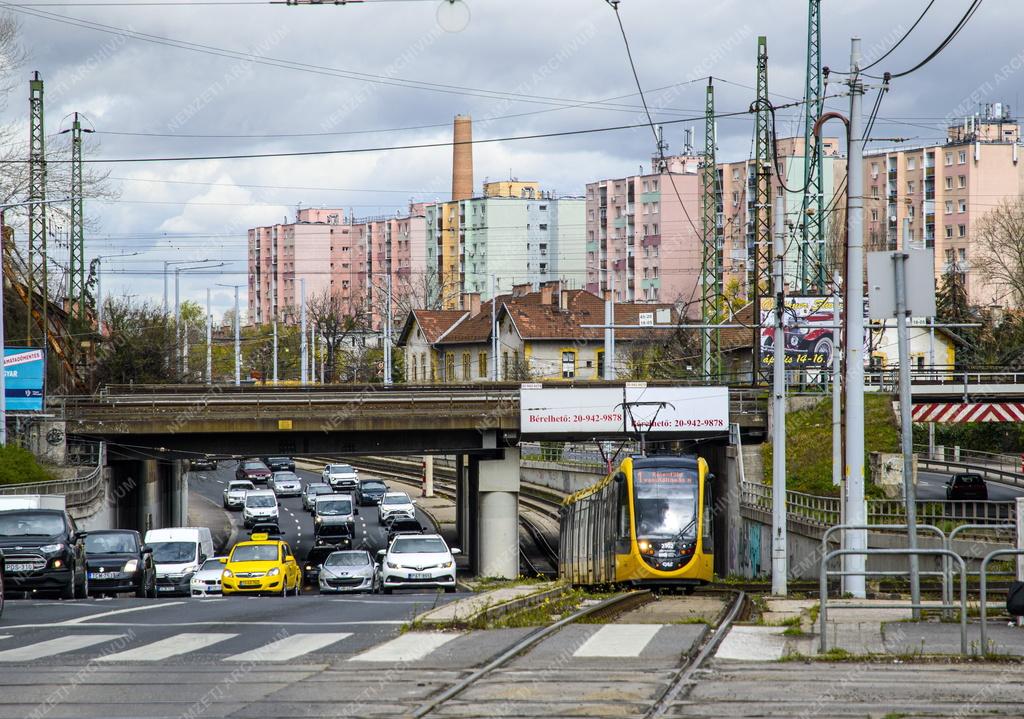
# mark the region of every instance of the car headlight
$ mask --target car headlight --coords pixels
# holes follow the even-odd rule
[[[441,563],[438,567],[446,569],[452,567],[453,563],[452,561],[449,561]]]
[[[399,564],[388,561],[387,566],[392,569],[399,569]]]
[[[222,576],[226,578],[229,578],[234,576],[231,570],[227,569],[224,569],[223,572]]]
[[[54,544],[46,545],[40,547],[39,550],[44,553],[54,553],[59,552],[63,550],[65,545],[62,543],[58,543]]]
[[[126,562],[123,569],[124,573],[134,573],[138,568],[138,559],[133,559]]]
[[[314,520],[316,524],[318,524],[322,522],[322,518],[318,516]]]
[[[276,567],[273,567],[275,568],[271,568],[267,573],[267,576],[271,577],[280,575],[280,568]]]

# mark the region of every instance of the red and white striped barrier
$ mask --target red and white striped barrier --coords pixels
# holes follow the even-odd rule
[[[986,422],[1024,422],[1024,403],[1018,402],[942,403],[915,403],[912,408],[912,418],[914,422],[959,423]]]

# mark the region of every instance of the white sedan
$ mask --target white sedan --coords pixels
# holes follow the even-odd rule
[[[192,597],[204,597],[212,595],[220,596],[222,592],[221,579],[227,557],[216,557],[207,560],[192,576],[190,582],[190,593]]]
[[[450,549],[440,535],[412,535],[398,536],[387,550],[379,550],[378,555],[381,559],[381,585],[383,593],[390,594],[394,588],[439,587],[450,593],[456,590],[456,572],[454,556],[461,551],[457,548]]]

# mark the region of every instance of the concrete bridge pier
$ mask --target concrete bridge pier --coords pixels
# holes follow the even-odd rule
[[[515,579],[519,573],[518,499],[520,487],[520,452],[517,446],[504,449],[502,459],[483,459],[479,461],[476,504],[477,512],[469,512],[478,516],[476,554],[478,576]]]

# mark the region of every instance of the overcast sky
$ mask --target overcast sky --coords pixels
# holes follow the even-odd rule
[[[23,74],[39,69],[46,84],[47,133],[55,133],[68,112],[81,111],[97,132],[88,139],[88,158],[144,158],[304,151],[448,142],[453,114],[473,114],[477,139],[641,123],[644,119],[614,12],[603,0],[443,0],[398,0],[301,7],[240,1],[230,4],[123,0],[115,6],[32,0],[16,8],[30,57]],[[299,204],[350,208],[359,216],[391,213],[413,200],[446,199],[450,188],[450,147],[305,157],[104,164],[121,196],[114,202],[88,204],[87,212],[95,222],[86,246],[87,255],[142,251],[128,260],[105,260],[105,290],[161,299],[163,260],[217,258],[234,274],[182,277],[182,296],[205,302],[205,288],[215,282],[245,283],[245,232],[248,227],[282,221]],[[744,111],[752,101],[757,35],[768,36],[770,88],[778,105],[803,95],[806,30],[806,0],[714,0],[622,0],[620,10],[642,84],[649,101],[656,120],[678,120],[702,115],[704,76],[716,76],[718,112]],[[944,136],[945,117],[973,110],[977,101],[1009,103],[1016,113],[1022,93],[1024,54],[1019,0],[988,0],[946,52],[918,72],[892,83],[873,135],[928,143]],[[563,194],[582,194],[587,181],[630,173],[649,163],[654,141],[647,129],[478,145],[474,148],[476,181],[517,175]],[[927,0],[823,2],[824,65],[848,69],[850,35],[860,35],[868,60],[879,57],[914,22]],[[874,70],[902,71],[922,60],[954,26],[970,0],[939,0],[912,36]],[[751,151],[752,121],[744,116],[719,122],[719,160],[740,160]],[[7,120],[25,123],[27,88],[17,87],[8,100]],[[802,133],[798,108],[779,111],[780,134]],[[665,126],[670,153],[682,150],[685,122]],[[218,315],[232,303],[232,290],[215,286],[214,301]],[[104,25],[111,33],[80,26],[82,21]],[[698,145],[702,145],[703,122],[694,121]],[[250,62],[234,53],[259,56],[264,62]],[[830,101],[838,110],[847,108],[844,98]],[[126,28],[150,39],[124,37]]]

